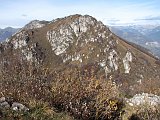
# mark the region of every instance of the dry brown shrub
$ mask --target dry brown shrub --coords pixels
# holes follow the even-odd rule
[[[123,105],[122,101],[119,100],[119,93],[118,89],[115,84],[113,84],[111,80],[107,80],[102,77],[98,78],[94,69],[83,69],[84,70],[77,68],[79,67],[72,67],[74,68],[69,68],[65,70],[55,73],[55,77],[53,83],[52,82],[53,103],[57,108],[58,106],[61,110],[65,110],[72,114],[75,118],[82,119],[112,119],[119,118],[122,111]]]

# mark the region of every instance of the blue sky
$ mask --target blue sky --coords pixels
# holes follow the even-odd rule
[[[160,22],[160,0],[0,0],[0,28],[3,28],[8,26],[17,27],[22,27],[30,21],[35,19],[42,20],[52,20],[56,18],[62,17],[75,14],[81,14],[83,15],[88,14],[100,20],[105,24],[110,25],[118,25],[134,23],[135,24],[159,24]]]

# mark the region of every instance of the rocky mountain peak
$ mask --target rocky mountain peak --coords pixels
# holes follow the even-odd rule
[[[95,116],[97,112],[96,110],[101,111],[100,116],[95,119],[101,119],[101,113],[103,113],[102,120],[107,113],[102,111],[101,110],[107,111],[109,115],[107,119],[111,119],[110,116],[115,110],[118,120],[121,111],[117,113],[119,110],[118,105],[120,105],[120,109],[122,109],[121,105],[122,101],[120,101],[119,96],[123,96],[123,98],[134,96],[130,99],[124,99],[129,106],[137,106],[145,104],[157,106],[159,103],[159,96],[153,95],[159,95],[160,61],[154,57],[152,55],[135,44],[126,41],[117,36],[108,29],[103,23],[88,15],[73,15],[66,17],[56,19],[50,22],[45,23],[38,21],[33,21],[27,25],[21,30],[11,37],[6,43],[0,44],[0,70],[1,80],[0,89],[2,95],[0,104],[5,105],[9,108],[17,111],[22,110],[27,111],[31,109],[27,105],[16,102],[20,100],[20,102],[24,100],[28,103],[32,98],[36,100],[48,101],[49,105],[52,105],[59,109],[63,109],[77,117],[75,118],[92,119],[94,113]],[[18,98],[9,106],[9,101],[5,99],[7,95],[12,95]],[[146,94],[138,94],[143,92]],[[148,94],[152,92],[154,94]]]
[[[32,21],[23,28],[28,28],[20,31],[10,39],[9,43],[13,46],[14,50],[18,51],[23,56],[22,58],[30,62],[35,62],[39,64],[43,63],[47,66],[52,68],[56,66],[60,67],[60,65],[64,67],[70,65],[82,66],[90,64],[96,65],[99,70],[99,74],[103,74],[105,78],[113,78],[116,83],[123,85],[124,79],[129,81],[131,80],[130,84],[138,84],[148,78],[159,79],[159,66],[157,60],[148,53],[139,49],[137,46],[127,42],[123,40],[111,32],[103,23],[88,15],[74,15],[66,17],[57,19],[53,21],[45,23],[38,21]],[[131,87],[127,89],[133,89]]]
[[[34,20],[30,22],[21,29],[23,29],[27,30],[32,29],[40,28],[46,25],[46,24],[49,22],[45,21]]]
[[[78,43],[82,36],[84,36],[87,32],[91,31],[93,33],[89,34],[92,35],[96,32],[98,32],[97,29],[104,29],[105,27],[102,23],[97,21],[97,20],[92,17],[87,15],[83,16],[79,15],[73,15],[75,16],[71,16],[67,17],[65,21],[68,21],[64,23],[66,24],[61,24],[58,28],[54,28],[48,31],[47,32],[47,38],[48,40],[51,44],[52,48],[55,52],[56,56],[57,55],[64,53],[65,53],[65,51],[69,46],[70,43],[76,42],[76,45],[78,45]],[[90,41],[94,41],[94,38],[87,39],[87,38],[84,40],[86,43]],[[104,34],[106,33],[102,33],[102,35],[99,31],[99,36],[105,37],[103,36],[106,36]]]

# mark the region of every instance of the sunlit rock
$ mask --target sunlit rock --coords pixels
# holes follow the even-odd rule
[[[132,61],[132,56],[131,52],[127,51],[127,52],[124,58],[123,59],[123,63],[125,71],[125,73],[129,73],[131,68],[130,64]]]

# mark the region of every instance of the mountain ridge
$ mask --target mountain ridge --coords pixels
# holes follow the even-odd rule
[[[87,64],[91,61],[91,62],[99,64],[105,72],[106,76],[113,74],[116,72],[125,73],[125,71],[132,71],[132,68],[130,64],[134,64],[132,62],[127,56],[127,55],[131,54],[133,59],[137,65],[140,63],[142,64],[144,68],[153,69],[152,67],[147,65],[149,63],[154,65],[157,60],[146,51],[146,54],[142,51],[137,49],[136,47],[125,42],[120,38],[116,36],[103,24],[92,17],[87,15],[84,16],[80,15],[74,15],[56,20],[53,22],[48,23],[44,26],[39,28],[31,29],[27,30],[23,30],[12,38],[10,41],[15,49],[19,49],[24,48],[23,54],[26,56],[26,59],[34,61],[49,61],[46,63],[59,66],[61,64],[62,66],[66,64],[82,65]],[[42,55],[40,55],[36,54],[30,51],[31,49],[35,49]],[[145,65],[142,61],[148,61]],[[133,70],[138,68],[134,65]],[[33,47],[27,48],[24,47],[29,46],[28,45]],[[32,57],[36,55],[36,59]],[[140,56],[145,56],[143,59]],[[19,37],[23,39],[19,40]],[[41,48],[35,48],[39,46]],[[139,72],[134,74],[140,74]],[[42,48],[42,51],[39,49]],[[141,55],[139,56],[139,54],[143,54]],[[135,60],[139,60],[136,62]]]
[[[103,23],[88,15],[72,15],[63,18],[59,18],[44,25],[39,25],[39,21],[29,23],[27,29],[22,29],[14,35],[7,41],[0,44],[0,72],[1,82],[0,87],[2,103],[7,102],[6,106],[8,106],[11,100],[11,104],[16,101],[17,105],[13,107],[9,107],[9,109],[16,109],[16,114],[20,108],[15,107],[21,105],[26,110],[30,110],[28,115],[20,115],[20,117],[34,118],[45,117],[44,113],[47,113],[47,117],[53,117],[53,107],[60,111],[64,111],[71,115],[76,119],[93,120],[97,119],[101,120],[108,119],[120,119],[123,117],[127,119],[134,117],[134,112],[138,115],[139,109],[133,110],[136,107],[140,107],[143,105],[151,105],[153,109],[159,110],[156,108],[159,104],[160,93],[159,89],[160,69],[160,62],[154,57],[142,48],[130,42],[125,41],[110,31]],[[41,108],[43,109],[41,114],[41,112],[33,116],[34,113]],[[156,119],[158,114],[154,114],[154,111],[150,111]],[[2,109],[2,116],[7,111]],[[9,118],[13,116],[9,111]],[[48,110],[52,111],[48,115]],[[147,113],[142,110],[142,114]],[[33,100],[35,104],[31,105]],[[9,96],[10,99],[5,100]],[[127,110],[128,106],[131,110]],[[147,110],[151,110],[147,106]],[[152,104],[156,105],[153,108]]]

